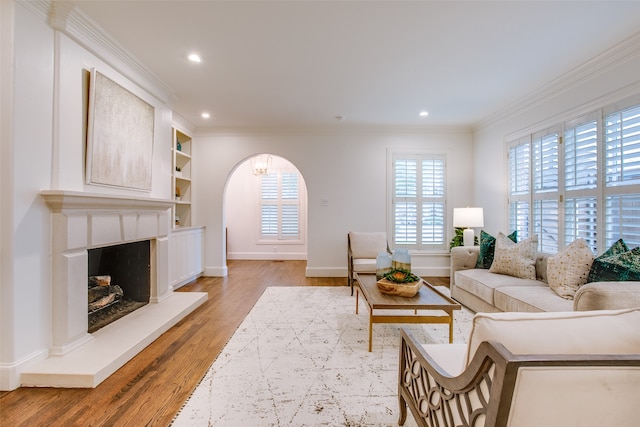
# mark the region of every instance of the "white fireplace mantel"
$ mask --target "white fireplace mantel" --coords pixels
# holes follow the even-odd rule
[[[52,212],[57,213],[65,211],[88,211],[141,210],[160,210],[172,208],[173,201],[164,199],[143,198],[124,196],[117,196],[105,194],[69,191],[45,190],[40,193],[43,198]]]

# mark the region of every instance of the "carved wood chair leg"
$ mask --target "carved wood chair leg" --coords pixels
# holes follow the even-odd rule
[[[406,420],[407,416],[407,405],[405,400],[399,393],[399,408],[400,412],[399,416],[398,423],[399,426],[403,426]]]

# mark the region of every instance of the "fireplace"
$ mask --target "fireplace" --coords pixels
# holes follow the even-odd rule
[[[135,242],[90,249],[88,253],[88,332],[92,333],[149,303],[150,295],[150,240]]]
[[[70,191],[47,190],[40,193],[51,211],[51,337],[50,346],[38,356],[38,360],[21,372],[21,386],[62,387],[95,387],[162,334],[206,301],[208,294],[201,292],[173,292],[169,282],[169,240],[171,236],[171,200],[133,197]],[[124,283],[126,275],[132,272],[137,276],[146,276],[143,291],[135,290],[134,294],[142,293],[143,306],[94,332],[89,332],[88,307],[88,275],[104,275],[112,275],[113,281]],[[124,258],[124,267],[109,267],[108,273],[100,267],[93,271],[94,262],[101,266],[104,255],[94,250],[120,246],[130,248],[115,258]],[[131,258],[139,258],[137,267],[131,267]]]

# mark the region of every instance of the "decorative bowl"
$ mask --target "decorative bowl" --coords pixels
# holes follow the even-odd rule
[[[401,283],[395,283],[385,278],[378,280],[377,285],[381,293],[388,295],[406,297],[412,297],[416,295],[422,285],[422,279],[413,282]]]

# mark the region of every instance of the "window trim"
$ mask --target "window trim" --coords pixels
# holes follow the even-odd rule
[[[449,240],[450,236],[448,232],[450,222],[449,218],[448,197],[449,186],[448,163],[448,154],[443,150],[436,151],[432,150],[393,149],[389,148],[387,151],[387,192],[386,196],[387,212],[387,234],[389,237],[389,244],[392,249],[396,247],[405,247],[409,249],[412,254],[440,254],[449,250]],[[395,244],[394,237],[395,226],[394,207],[394,184],[395,180],[394,171],[394,161],[398,158],[413,158],[419,161],[424,158],[439,159],[444,162],[444,194],[442,198],[443,204],[443,239],[442,243],[430,245],[423,245],[421,242],[421,234],[417,236],[418,243],[409,245],[407,244]],[[420,200],[422,196],[416,198]],[[417,211],[421,208],[417,206]]]

